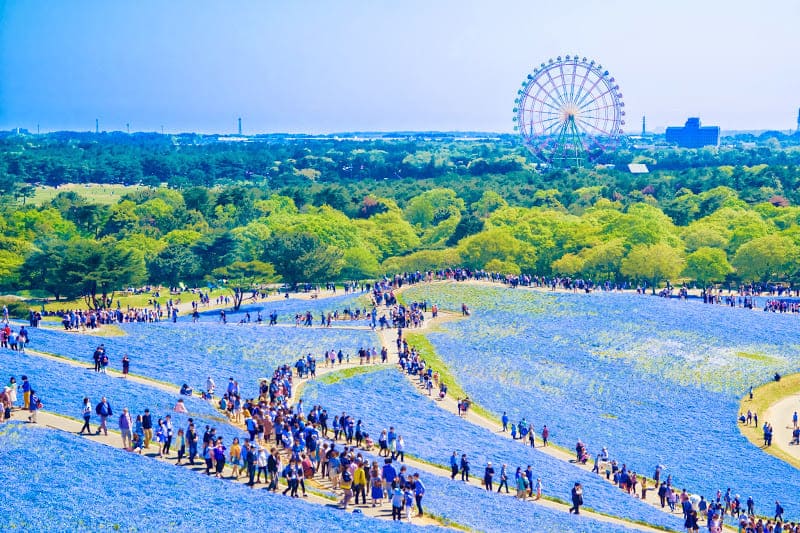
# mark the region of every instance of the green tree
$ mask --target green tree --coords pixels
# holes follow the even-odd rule
[[[377,259],[374,254],[363,248],[359,247],[348,249],[344,251],[342,261],[342,268],[340,274],[340,278],[346,280],[354,280],[373,279],[379,275],[380,269]]]
[[[684,275],[699,282],[704,287],[709,283],[722,281],[734,270],[728,261],[724,250],[716,248],[702,247],[686,256],[686,267],[684,271]]]
[[[194,283],[202,278],[202,274],[200,270],[200,261],[190,248],[183,244],[174,243],[167,246],[156,255],[147,265],[149,280],[153,282],[165,284],[170,287],[176,287],[182,282]]]
[[[54,238],[50,238],[36,243],[35,249],[25,257],[24,263],[20,269],[21,275],[20,282],[30,290],[41,290],[54,295],[57,302],[62,295],[72,298],[82,295],[79,287],[70,283],[64,278],[66,274],[62,266],[67,246],[67,242]]]
[[[793,273],[799,250],[792,240],[787,237],[775,234],[756,238],[740,246],[735,255],[732,262],[740,279],[744,280],[766,282],[771,280],[786,279]]]
[[[246,262],[238,261],[229,265],[215,269],[213,272],[214,276],[219,279],[224,279],[225,285],[233,291],[234,310],[238,310],[242,303],[246,291],[259,288],[262,285],[271,283],[277,280],[274,267],[271,264],[260,261],[250,261]]]
[[[583,272],[586,267],[586,260],[574,253],[567,253],[552,263],[552,268],[553,272],[562,275],[573,276]]]
[[[484,221],[473,214],[465,214],[460,219],[453,233],[449,238],[446,243],[448,246],[452,246],[458,243],[463,238],[478,233],[484,229]]]
[[[459,243],[458,250],[465,266],[478,269],[485,268],[486,264],[495,259],[508,263],[514,263],[521,269],[525,271],[532,271],[536,263],[536,251],[533,246],[514,237],[507,229],[491,228],[466,238]]]
[[[624,245],[621,239],[615,239],[610,241],[598,244],[582,251],[580,255],[585,261],[585,270],[596,276],[606,275],[610,278],[614,276],[619,272],[622,260],[625,254],[625,250]]]
[[[323,244],[318,236],[310,233],[281,232],[275,234],[266,241],[262,259],[272,264],[285,282],[294,287],[300,282],[316,282],[337,279],[342,267],[342,252],[337,248]]]
[[[113,301],[115,291],[133,285],[141,284],[147,276],[142,256],[109,240],[99,241],[84,239],[74,239],[68,242],[56,276],[63,282],[64,293],[73,286],[79,289],[88,307],[97,309],[110,306]]]
[[[655,294],[655,288],[661,280],[678,277],[683,268],[684,260],[678,250],[664,243],[659,243],[651,245],[640,245],[633,247],[621,264],[621,270],[624,275],[634,279],[643,279],[650,282],[653,294]]]
[[[431,225],[442,221],[450,216],[455,215],[464,210],[464,203],[462,199],[458,198],[454,190],[446,188],[437,188],[422,193],[414,197],[409,201],[405,211],[405,217],[413,224],[422,228],[426,228]],[[443,216],[446,212],[447,216]]]

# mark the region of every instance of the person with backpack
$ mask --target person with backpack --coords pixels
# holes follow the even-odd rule
[[[460,462],[461,479],[465,482],[469,482],[469,472],[470,470],[469,461],[466,454],[462,454]]]
[[[392,521],[398,521],[402,520],[403,496],[403,492],[399,487],[395,487],[392,491],[391,497],[392,513]]]
[[[569,510],[570,514],[575,513],[576,515],[580,514],[579,509],[582,504],[583,506],[583,491],[582,487],[580,483],[576,482],[571,490],[571,497],[573,505]]]
[[[38,410],[43,407],[40,399],[37,394],[35,390],[31,389],[30,392],[30,403],[29,408],[30,414],[28,418],[30,423],[37,423],[37,416]]]
[[[98,436],[102,430],[104,432],[104,436],[107,436],[107,427],[106,422],[108,418],[114,414],[110,405],[107,401],[106,397],[102,397],[101,402],[97,404],[95,408],[96,414],[100,416],[101,422],[96,432]]]
[[[784,508],[781,506],[780,502],[776,500],[775,505],[775,514],[774,519],[777,523],[778,521],[783,522],[783,518],[782,516],[784,512]]]
[[[340,482],[339,486],[343,491],[343,498],[340,503],[345,511],[353,495],[352,488],[352,476],[349,471],[346,467],[342,473]]]

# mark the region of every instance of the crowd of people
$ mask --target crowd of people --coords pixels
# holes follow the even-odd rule
[[[278,491],[279,479],[285,479],[286,488],[282,493],[297,497],[306,492],[304,480],[321,477],[342,495],[341,504],[346,509],[355,496],[355,504],[366,504],[366,486],[374,506],[387,502],[392,506],[392,517],[398,520],[403,510],[408,518],[413,506],[421,516],[424,488],[418,475],[409,475],[404,465],[398,470],[395,462],[405,460],[405,443],[393,428],[381,431],[377,445],[360,420],[344,413],[333,417],[328,427],[329,415],[324,408],[315,405],[306,415],[301,401],[291,404],[293,371],[301,378],[315,376],[316,359],[309,354],[291,366],[285,365],[275,370],[273,377],[260,383],[258,399],[244,399],[233,377],[217,404],[235,424],[242,424],[248,435],[240,441],[238,436],[227,447],[214,428],[206,427],[201,444],[191,419],[186,429],[180,428],[175,435],[169,413],[154,422],[148,410],[134,418],[125,408],[118,418],[118,426],[126,449],[140,453],[155,441],[159,456],[169,457],[174,444],[179,465],[186,456],[190,465],[202,458],[207,474],[222,477],[228,464],[233,478],[245,477],[251,486],[261,483],[262,472],[270,490]],[[738,495],[716,493],[716,499],[697,498],[675,488],[670,475],[661,482],[661,466],[656,468],[651,489],[649,480],[611,458],[604,447],[595,458],[593,472],[605,476],[621,489],[638,498],[646,499],[648,490],[657,490],[660,505],[674,511],[681,506],[687,531],[697,531],[701,520],[705,520],[709,531],[720,531],[726,514],[738,517],[743,532],[800,533],[800,525],[782,523],[783,508],[777,501],[773,520],[755,518],[752,498],[748,499],[746,512]],[[393,291],[403,285],[443,277],[447,279],[485,279],[510,284],[549,284],[552,280],[520,277],[516,280],[462,270],[439,273],[413,274],[380,282],[370,287],[375,305],[393,305],[391,326],[398,328],[398,363],[402,371],[418,377],[420,386],[432,394],[432,389],[439,388],[439,398],[446,396],[447,388],[438,375],[403,338],[402,329],[420,324],[429,305],[425,302],[398,306]],[[35,422],[41,401],[24,375],[23,385],[5,387],[0,400],[9,410],[15,405],[17,389],[24,393],[23,408],[30,411],[30,421]],[[90,420],[94,415],[101,418],[95,434],[107,434],[109,420],[113,415],[110,403],[104,398],[93,407],[85,397],[80,411],[85,423],[80,433],[91,431]],[[542,498],[542,481],[527,467],[516,467],[512,486],[520,498]],[[514,425],[504,413],[501,431],[510,430],[512,438],[535,447],[535,429],[524,417]],[[509,470],[504,463],[499,472],[489,463],[484,468],[482,481],[487,490],[493,490],[496,476],[499,483],[497,490],[508,490]],[[451,464],[453,479],[459,471],[466,482],[469,478],[470,464],[465,454],[455,461],[455,452]],[[583,487],[576,483],[571,492],[573,506],[570,512],[578,513],[583,502]],[[342,364],[345,354],[331,350],[322,355],[325,366]],[[586,445],[578,440],[574,462],[587,465],[590,455]],[[374,362],[378,357],[377,350],[363,348],[358,355],[360,364]],[[95,354],[96,371],[102,371],[108,363],[101,344]],[[554,285],[573,288],[586,287],[579,282],[557,279]],[[549,431],[544,424],[540,432],[543,447],[548,444]],[[214,384],[210,379],[203,397],[214,398]],[[471,401],[459,399],[459,414],[466,413]],[[744,421],[758,425],[757,413],[748,413]],[[369,457],[374,447],[385,464]],[[380,351],[381,362],[386,362],[388,354],[385,348]],[[179,401],[174,410],[185,413],[183,402]],[[769,444],[764,424],[765,444]]]
[[[18,351],[24,353],[27,345],[29,344],[30,340],[29,332],[24,325],[17,328],[16,330],[11,327],[10,323],[6,322],[0,329],[0,348],[6,348],[14,351]]]

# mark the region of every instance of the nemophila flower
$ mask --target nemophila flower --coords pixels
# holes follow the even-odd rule
[[[63,432],[11,423],[0,426],[0,483],[13,489],[5,492],[1,503],[0,528],[5,531],[241,531],[268,526],[271,530],[306,532],[367,530],[372,531],[402,531],[418,529],[413,524],[384,521],[344,512],[325,506],[313,504],[196,473],[179,467],[89,441]]]
[[[600,511],[622,517],[640,520],[674,529],[680,528],[682,524],[679,520],[625,494],[596,475],[486,430],[438,407],[428,397],[417,393],[407,379],[395,368],[361,375],[329,385],[317,382],[309,384],[303,392],[304,403],[308,405],[318,404],[327,408],[329,413],[338,414],[345,412],[364,421],[364,430],[371,435],[379,435],[382,429],[394,426],[405,439],[407,453],[435,463],[446,465],[452,452],[466,453],[474,465],[481,465],[489,461],[497,465],[507,463],[512,474],[516,466],[532,465],[535,475],[541,477],[546,487],[546,493],[568,500],[573,483],[579,480],[585,487],[587,505]],[[452,498],[452,509],[458,509],[458,496],[452,496],[455,489],[444,483],[441,493],[426,493],[429,505],[439,498]],[[455,514],[446,516],[480,530],[486,530],[485,517],[469,517],[476,522],[465,522],[467,513]],[[501,512],[508,504],[506,499],[489,505],[499,505]],[[509,515],[508,527],[513,525],[513,514]],[[494,520],[500,519],[491,511]]]
[[[294,316],[298,313],[312,312],[316,325],[319,320],[321,311],[325,313],[339,311],[340,315],[346,308],[352,311],[356,309],[371,308],[366,305],[370,300],[369,292],[351,294],[313,299],[298,298],[292,297],[285,299],[269,301],[254,304],[244,305],[236,312],[226,310],[227,317],[229,322],[238,322],[249,312],[251,316],[251,321],[255,321],[260,310],[264,319],[268,321],[268,316],[273,310],[278,312],[278,324],[294,324]],[[201,321],[213,321],[219,318],[220,310],[204,310],[200,308]],[[192,320],[191,314],[184,314],[178,321]],[[364,324],[357,320],[356,324]]]
[[[315,355],[320,362],[323,351],[333,349],[355,354],[360,347],[378,347],[378,336],[369,330],[310,327],[274,327],[228,323],[223,325],[215,321],[208,320],[195,323],[185,321],[174,324],[169,322],[121,325],[127,336],[105,338],[46,329],[32,331],[30,348],[64,356],[91,364],[93,351],[102,341],[111,360],[111,367],[121,369],[122,354],[128,353],[131,360],[131,372],[179,385],[187,383],[196,390],[201,390],[208,376],[212,376],[217,384],[227,383],[229,377],[234,377],[240,383],[240,390],[245,397],[257,396],[258,378],[270,375],[274,368],[282,364],[290,364],[308,353]]]
[[[447,323],[427,337],[475,401],[498,415],[507,410],[513,421],[525,415],[538,432],[545,423],[551,430],[551,440],[571,448],[580,437],[593,453],[606,445],[614,458],[636,471],[651,476],[657,463],[665,465],[678,486],[709,496],[730,486],[735,493],[752,495],[757,502],[788,502],[787,508],[800,509],[800,478],[792,467],[764,453],[743,438],[737,427],[739,400],[751,386],[770,380],[776,371],[781,374],[800,371],[800,319],[797,315],[766,313],[686,301],[613,293],[574,294],[541,292],[474,285],[442,284],[410,287],[405,298],[426,299],[457,309],[465,301],[474,312],[470,319]]]
[[[126,406],[134,419],[147,408],[155,418],[171,414],[175,429],[187,427],[189,417],[193,418],[197,428],[202,430],[206,424],[217,428],[219,434],[231,437],[247,433],[229,424],[227,419],[209,402],[196,397],[180,396],[177,387],[173,394],[138,382],[92,371],[54,360],[30,355],[17,354],[12,358],[0,358],[0,374],[5,377],[27,375],[48,411],[80,419],[83,397],[89,397],[94,407],[105,396],[111,405],[113,414],[107,425],[112,429],[117,429],[117,418]],[[173,409],[179,397],[183,399],[189,414],[175,413]]]

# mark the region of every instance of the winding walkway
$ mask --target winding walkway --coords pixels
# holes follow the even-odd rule
[[[38,415],[41,424],[49,428],[76,433],[82,424],[80,420],[42,410]],[[138,375],[131,374],[125,379],[118,370],[108,369],[108,374],[167,392],[179,396],[179,386]],[[641,531],[656,532],[660,529],[585,510],[583,514],[601,522],[623,526]],[[361,365],[354,362],[339,366],[322,366],[317,368],[317,378],[352,368],[394,368],[396,363]],[[450,474],[446,468],[436,466],[408,457],[404,463],[411,469],[440,477],[449,478]],[[60,363],[94,372],[94,366],[77,360],[28,349],[27,355],[53,360]],[[380,519],[391,520],[391,509],[388,504],[374,508],[369,505],[354,505],[350,508],[358,508],[363,514]],[[85,435],[92,441],[120,449],[122,444],[120,433],[115,430],[109,430],[109,436]],[[562,512],[568,512],[569,505],[547,499],[529,500],[534,504]],[[318,493],[309,492],[308,502],[335,507],[340,507],[336,503]],[[317,478],[307,481],[307,484],[324,492],[333,492],[329,481]],[[386,346],[394,344],[392,337],[397,330],[388,329],[376,332]],[[420,517],[415,516],[413,522],[420,525],[447,525],[434,518],[426,516]],[[305,385],[313,379],[297,379],[294,398],[300,398]],[[175,456],[159,458],[157,453],[146,451],[143,455],[174,464]],[[434,321],[428,318],[415,332],[427,329],[433,325]],[[11,418],[23,420],[27,416],[24,411],[16,410]],[[473,477],[469,483],[483,489],[480,479]],[[186,466],[199,473],[203,473],[205,467],[199,464],[194,467]],[[444,312],[440,321],[449,320],[456,315]],[[455,411],[455,402],[448,397],[452,407]],[[496,426],[486,422],[487,427],[492,429]],[[230,472],[229,464],[226,468],[226,474]],[[244,482],[244,477],[235,481]],[[514,497],[513,491],[509,496]]]

